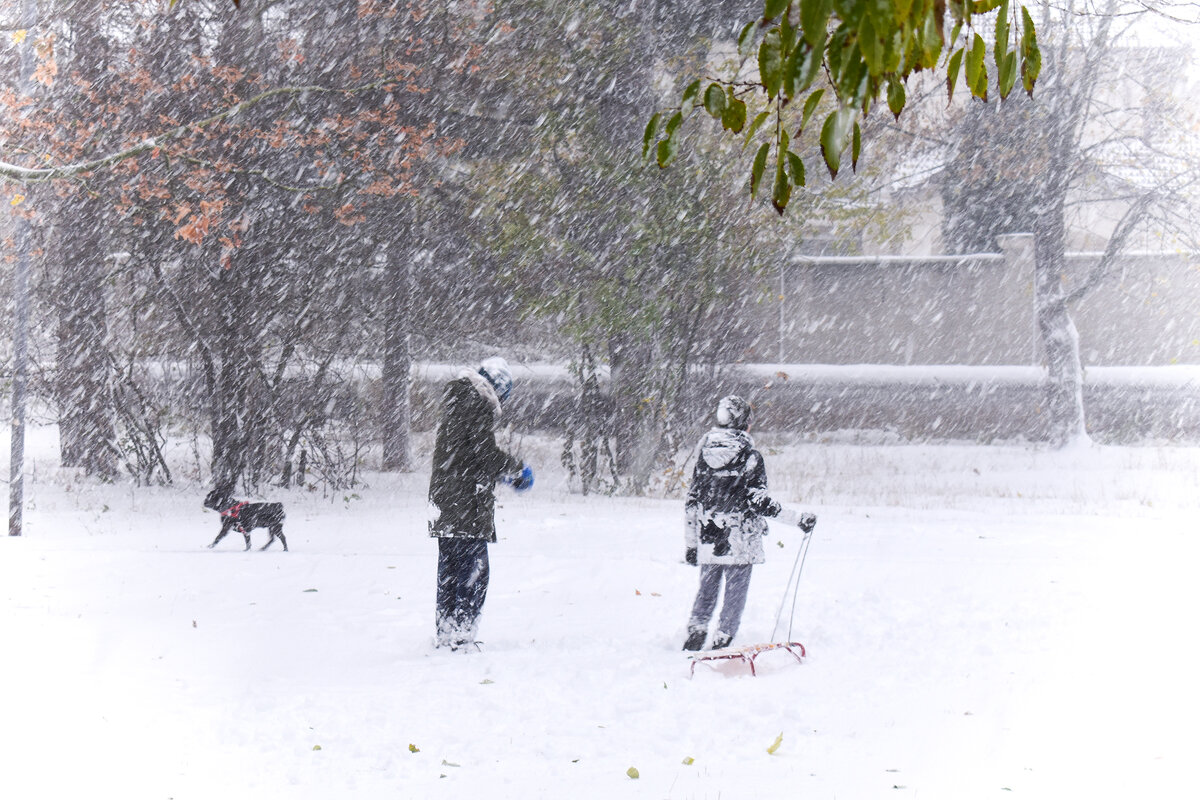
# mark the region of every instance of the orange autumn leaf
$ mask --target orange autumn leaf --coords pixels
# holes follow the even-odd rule
[[[355,213],[357,210],[353,203],[347,203],[335,212],[335,216],[338,222],[349,227],[351,227],[361,222],[365,221],[366,217],[361,213]]]
[[[206,215],[194,216],[191,222],[175,231],[175,236],[197,245],[201,244],[203,240],[208,233],[212,223],[212,218]]]
[[[58,71],[56,60],[52,58],[38,64],[33,74],[33,79],[38,82],[48,87],[53,85],[54,79]]]

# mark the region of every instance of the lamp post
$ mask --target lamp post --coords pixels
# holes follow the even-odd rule
[[[10,456],[9,536],[21,536],[23,527],[24,486],[23,482],[24,466],[29,298],[28,280],[30,268],[31,226],[28,217],[18,209],[15,215],[14,241],[16,252],[13,279],[13,305],[14,321],[13,344],[12,419]],[[21,44],[19,85],[22,92],[30,92],[34,66],[33,39],[27,34],[35,25],[37,18],[37,0],[22,0],[21,24],[27,35]]]

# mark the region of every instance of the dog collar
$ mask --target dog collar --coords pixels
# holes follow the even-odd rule
[[[236,503],[227,510],[220,512],[221,516],[228,517],[232,519],[238,519],[240,510],[248,504],[246,501]],[[244,528],[239,523],[238,528],[239,532],[244,532]]]

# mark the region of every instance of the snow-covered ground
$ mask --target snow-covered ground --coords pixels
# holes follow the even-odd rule
[[[1084,448],[1058,453],[1030,447],[882,446],[760,438],[776,498],[820,515],[800,584],[793,635],[808,648],[803,665],[781,652],[760,656],[758,677],[734,662],[695,670],[679,650],[698,574],[682,562],[681,502],[676,498],[607,498],[569,493],[551,442],[525,438],[526,456],[541,468],[532,493],[502,493],[480,653],[452,654],[431,647],[436,546],[424,533],[426,474],[374,476],[353,494],[276,490],[287,506],[289,551],[243,552],[236,533],[209,551],[219,520],[201,509],[199,484],[160,488],[96,485],[55,468],[53,431],[31,431],[25,537],[0,539],[0,796],[8,798],[751,798],[1163,798],[1195,796],[1200,707],[1196,661],[1200,448]],[[739,644],[769,640],[800,542],[799,532],[772,527],[766,565],[756,568]]]

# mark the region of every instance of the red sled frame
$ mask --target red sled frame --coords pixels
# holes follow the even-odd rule
[[[721,660],[739,659],[749,665],[752,676],[756,676],[755,660],[760,653],[776,650],[785,650],[793,655],[800,664],[806,655],[806,651],[803,645],[797,642],[772,643],[748,645],[737,648],[730,648],[708,652],[703,654],[690,656],[692,662],[689,678],[693,677],[697,663]]]

